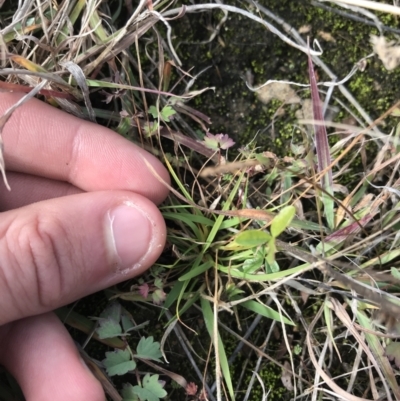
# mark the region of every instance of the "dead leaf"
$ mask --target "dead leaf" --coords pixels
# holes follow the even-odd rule
[[[394,69],[400,65],[400,46],[394,41],[387,41],[385,37],[381,36],[371,35],[370,40],[372,44],[374,53],[376,53],[386,69],[390,71]]]
[[[318,33],[317,33],[320,37],[326,41],[336,43],[336,41],[334,37],[329,33],[324,31],[318,31]]]
[[[294,389],[293,383],[292,382],[292,378],[291,367],[288,361],[285,361],[284,363],[284,367],[287,368],[283,370],[281,378],[282,383],[285,388],[289,391],[293,391]]]
[[[301,34],[306,34],[310,32],[311,30],[311,25],[305,25],[301,26],[298,30],[298,33]]]
[[[271,100],[278,100],[283,102],[286,104],[293,104],[300,103],[300,97],[296,93],[290,86],[289,84],[281,82],[273,82],[264,86],[257,90],[257,95],[259,100],[267,105]]]

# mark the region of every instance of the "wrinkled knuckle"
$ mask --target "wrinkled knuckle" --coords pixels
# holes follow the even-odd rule
[[[62,264],[63,256],[59,254],[59,249],[54,238],[60,239],[65,234],[59,224],[54,220],[39,216],[35,216],[27,224],[8,230],[8,248],[11,249],[17,265],[17,270],[22,271],[26,281],[28,278],[30,288],[34,287],[36,291],[31,292],[39,307],[44,310],[51,309],[62,293],[64,285]]]

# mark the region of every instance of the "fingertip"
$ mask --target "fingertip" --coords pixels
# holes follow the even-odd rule
[[[161,253],[166,242],[166,228],[164,219],[155,204],[145,197],[125,191],[103,191],[77,194],[36,203],[16,210],[11,210],[3,213],[0,228],[0,247],[3,256],[0,268],[0,294],[0,324],[5,323],[31,315],[47,312],[85,296],[140,274],[153,265]]]

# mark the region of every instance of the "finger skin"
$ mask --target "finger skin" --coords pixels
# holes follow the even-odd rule
[[[90,372],[81,359],[74,343],[63,325],[53,313],[28,318],[0,327],[0,343],[8,345],[0,348],[0,363],[6,367],[19,383],[27,401],[105,401],[104,393],[100,384]]]
[[[6,123],[2,134],[3,138],[6,169],[17,172],[30,174],[67,182],[84,191],[92,191],[116,189],[129,190],[140,194],[158,204],[166,197],[168,190],[154,175],[146,165],[148,161],[162,180],[169,182],[168,173],[159,160],[145,151],[109,129],[77,118],[36,99],[32,99],[17,109]],[[21,98],[20,94],[2,92],[0,96],[0,115]]]
[[[78,194],[41,202],[3,213],[0,222],[0,291],[0,324],[36,314],[43,313],[64,305],[89,294],[140,274],[154,263],[162,251],[165,243],[166,235],[165,223],[160,212],[152,202],[139,195],[124,191],[107,191]],[[121,205],[134,212],[134,220],[127,220],[128,231],[119,232],[114,219],[115,212]],[[119,247],[113,236],[121,234],[124,248]],[[121,220],[125,222],[125,214]]]
[[[169,177],[164,167],[156,158],[106,128],[78,119],[37,100],[31,100],[14,112],[2,131],[5,150],[5,161],[12,192],[0,195],[0,211],[5,211],[0,222],[0,322],[0,362],[17,378],[28,401],[67,400],[101,401],[105,397],[98,383],[82,364],[75,347],[64,327],[53,314],[25,317],[48,311],[88,294],[139,274],[152,265],[161,252],[165,241],[165,223],[152,202],[158,204],[167,196],[167,188],[160,183],[160,178],[169,184]],[[122,203],[129,202],[140,209],[150,218],[152,230],[148,240],[149,249],[140,262],[122,271],[119,259],[110,251],[109,234],[105,235],[105,221],[110,223],[109,211]],[[22,97],[18,94],[0,93],[0,115]],[[140,234],[140,228],[133,225],[133,230]],[[155,174],[146,165],[147,160]]]
[[[72,185],[66,182],[54,180],[27,174],[11,172],[7,172],[7,179],[12,189],[11,191],[2,191],[0,198],[0,212],[6,211],[22,207],[34,203],[55,198],[82,193],[83,191]]]

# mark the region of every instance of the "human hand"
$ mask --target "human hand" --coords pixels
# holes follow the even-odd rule
[[[169,182],[167,171],[156,158],[106,128],[78,119],[37,100],[31,100],[15,111],[3,129],[4,150],[8,181],[12,189],[10,193],[2,186],[0,199],[0,361],[17,379],[28,401],[95,401],[104,400],[104,394],[100,385],[85,366],[65,328],[51,310],[119,282],[140,274],[153,264],[163,249],[166,233],[164,220],[156,206],[167,196],[167,190],[147,167],[144,159],[150,163],[160,177]],[[0,116],[21,97],[17,94],[0,93]]]

